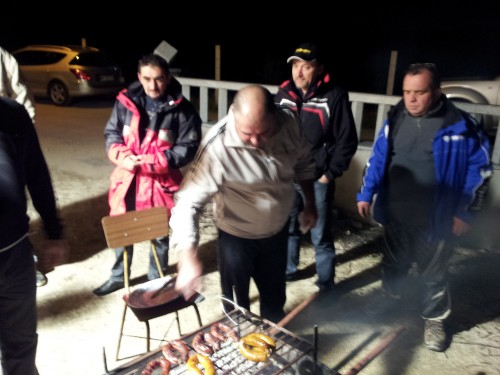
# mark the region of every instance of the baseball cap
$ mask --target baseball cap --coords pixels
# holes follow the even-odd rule
[[[287,63],[289,63],[294,60],[298,60],[310,62],[313,62],[318,60],[318,54],[316,45],[315,45],[311,43],[303,43],[295,49],[294,53],[287,59]]]

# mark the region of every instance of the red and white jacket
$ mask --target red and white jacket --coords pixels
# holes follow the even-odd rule
[[[125,197],[132,181],[136,183],[136,210],[165,205],[170,210],[173,206],[173,195],[178,189],[183,176],[180,169],[192,161],[201,141],[201,119],[192,104],[182,96],[181,85],[173,78],[163,98],[156,102],[155,112],[147,113],[146,108],[146,95],[139,82],[135,82],[127,89],[122,90],[118,96],[104,132],[108,158],[117,166],[111,174],[109,195],[110,215],[116,215],[126,212]],[[144,164],[133,172],[121,168],[122,161],[130,155],[141,155]]]

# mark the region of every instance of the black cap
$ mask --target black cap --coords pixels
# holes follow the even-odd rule
[[[318,61],[318,56],[317,49],[316,45],[315,45],[311,43],[304,43],[297,47],[292,55],[287,59],[287,63],[289,63],[294,60],[299,60],[309,62],[313,62]]]

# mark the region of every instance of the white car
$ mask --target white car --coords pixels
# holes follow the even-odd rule
[[[50,45],[30,45],[12,52],[18,62],[21,71],[28,86],[35,96],[49,98],[54,105],[65,106],[71,104],[73,98],[106,95],[115,96],[121,88],[125,87],[125,81],[121,69],[108,54],[93,47],[88,47],[73,45],[62,46]]]
[[[468,78],[452,80],[447,80],[443,79],[441,83],[441,87],[444,94],[453,101],[478,104],[500,105],[500,76],[492,79]],[[496,133],[495,129],[497,128],[499,119],[493,116],[478,117],[483,123],[488,133]]]

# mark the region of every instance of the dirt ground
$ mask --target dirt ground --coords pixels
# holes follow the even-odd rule
[[[102,130],[110,111],[110,103],[103,104],[91,102],[65,109],[38,102],[37,127],[51,171],[71,251],[69,262],[48,274],[48,285],[38,288],[39,330],[38,367],[41,375],[71,375],[105,374],[103,350],[106,355],[109,370],[128,362],[136,355],[145,351],[144,338],[124,337],[120,359],[114,359],[123,305],[121,291],[102,297],[93,296],[92,290],[107,279],[114,257],[113,251],[107,248],[100,220],[108,214],[107,197],[108,179],[112,168],[104,153]],[[458,248],[450,271],[454,310],[450,319],[454,341],[447,353],[435,353],[421,348],[421,327],[413,295],[409,292],[409,301],[405,306],[389,305],[382,302],[380,294],[379,269],[382,245],[380,227],[363,224],[339,214],[335,226],[337,256],[337,291],[331,295],[320,295],[286,327],[311,340],[312,323],[319,324],[327,333],[320,337],[319,361],[343,375],[356,361],[354,354],[361,354],[370,338],[358,335],[363,331],[372,332],[394,327],[395,323],[403,323],[412,334],[386,354],[402,364],[382,367],[376,362],[389,359],[383,356],[366,367],[366,374],[454,374],[489,375],[500,374],[500,309],[499,248],[484,249]],[[201,255],[205,268],[205,300],[198,305],[204,325],[221,318],[219,282],[214,248],[216,232],[207,209],[201,225],[202,237]],[[305,240],[301,256],[301,279],[288,283],[286,311],[291,312],[316,293],[313,249]],[[155,339],[171,339],[180,337],[173,315],[152,321],[151,328]],[[132,270],[133,284],[145,281],[148,253],[146,243],[136,246]],[[180,311],[181,335],[198,329],[193,309]],[[144,336],[145,326],[128,313],[125,325],[128,334]],[[33,242],[39,243],[40,223],[35,212],[31,210]],[[259,314],[257,292],[252,288],[252,313]],[[170,271],[175,273],[176,257],[171,253]],[[157,348],[161,341],[154,341],[152,347]],[[63,125],[66,129],[63,135],[60,129]]]

